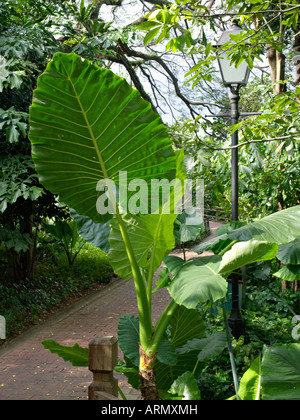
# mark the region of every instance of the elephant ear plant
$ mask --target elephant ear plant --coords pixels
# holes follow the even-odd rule
[[[168,211],[169,201],[176,203],[183,193],[182,189],[175,188],[167,201],[158,200],[153,207],[152,192],[153,182],[158,180],[182,184],[184,177],[182,153],[175,154],[166,128],[148,103],[122,79],[105,69],[100,68],[74,54],[57,53],[39,79],[30,110],[30,130],[29,137],[32,144],[32,154],[40,182],[73,210],[87,236],[93,237],[85,230],[87,226],[99,233],[109,231],[109,260],[116,274],[126,279],[134,278],[139,317],[122,316],[119,323],[119,344],[125,356],[126,364],[123,371],[131,372],[141,387],[143,398],[151,400],[167,397],[200,399],[195,378],[207,354],[214,354],[213,343],[217,343],[218,350],[224,348],[224,339],[218,336],[215,340],[203,338],[203,328],[196,309],[199,303],[224,299],[227,292],[226,278],[231,272],[248,263],[274,257],[279,249],[272,238],[259,238],[259,224],[254,231],[242,231],[240,236],[230,237],[223,255],[202,256],[186,261],[168,254],[175,248],[174,225],[177,215],[175,211]],[[70,349],[47,340],[45,347],[61,355],[66,360],[86,365],[87,351],[76,346]],[[152,317],[152,294],[160,287],[167,287],[170,295],[170,302],[154,324]],[[164,260],[166,267],[157,285],[153,289],[153,276]],[[285,227],[288,218],[299,223],[299,207],[290,213],[285,213]],[[252,233],[258,235],[255,242],[236,244],[251,239]],[[297,239],[300,235],[290,235],[284,243]],[[266,230],[274,231],[273,223],[265,223]]]
[[[163,203],[159,202],[154,211],[146,207],[143,215],[126,213],[126,205],[135,199],[134,192],[128,188],[125,199],[117,196],[122,187],[122,176],[126,173],[127,181],[144,180],[151,193],[151,180],[166,180],[183,179],[183,155],[174,153],[167,129],[148,103],[141,98],[138,92],[130,87],[125,80],[120,78],[108,70],[100,68],[74,54],[57,53],[39,79],[30,110],[30,140],[32,144],[32,154],[40,181],[46,188],[59,196],[60,201],[64,202],[79,215],[90,218],[94,223],[106,223],[110,220],[110,243],[109,260],[115,272],[126,279],[134,278],[139,316],[139,368],[142,392],[145,399],[158,399],[153,369],[158,353],[158,348],[165,334],[166,328],[180,303],[194,309],[200,301],[209,299],[216,300],[226,295],[226,279],[216,274],[221,258],[215,257],[207,269],[198,280],[197,273],[201,267],[196,262],[190,275],[194,279],[188,294],[181,303],[181,286],[173,287],[173,298],[154,326],[151,313],[152,293],[152,280],[155,272],[163,260],[175,246],[174,233],[174,224],[177,214],[167,214],[162,209]],[[113,211],[99,211],[99,200],[103,200],[103,206]],[[170,346],[161,346],[160,354],[167,353]],[[147,193],[143,198],[143,203],[148,201]],[[210,282],[214,285],[210,291]],[[116,187],[114,191],[111,180]]]

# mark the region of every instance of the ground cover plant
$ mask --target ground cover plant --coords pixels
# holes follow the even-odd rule
[[[299,206],[290,208],[238,229],[230,230],[207,244],[194,248],[200,254],[209,247],[219,250],[213,256],[194,258],[188,261],[168,255],[175,245],[174,226],[177,214],[163,211],[166,203],[162,202],[153,214],[145,210],[141,198],[147,201],[147,193],[134,195],[135,189],[131,189],[122,206],[133,200],[138,211],[130,214],[122,211],[111,186],[110,179],[121,189],[119,173],[129,169],[130,179],[145,179],[148,185],[152,179],[184,179],[181,153],[175,154],[165,130],[158,117],[127,83],[109,71],[100,68],[74,54],[57,53],[39,80],[30,112],[30,137],[33,157],[40,182],[80,214],[92,219],[95,224],[110,221],[109,250],[109,260],[115,272],[124,278],[134,278],[139,316],[123,315],[119,323],[119,342],[127,360],[125,364],[117,366],[120,371],[133,374],[134,384],[139,383],[144,399],[174,398],[201,399],[195,377],[201,372],[206,359],[228,346],[232,366],[236,397],[240,399],[238,380],[224,311],[226,332],[205,336],[197,309],[200,303],[222,300],[223,304],[227,291],[226,279],[230,273],[252,263],[280,258],[284,249],[289,254],[290,262],[293,258],[287,249],[299,236]],[[163,259],[172,277],[165,276],[157,287],[167,287],[172,299],[154,326],[151,315],[152,278]],[[74,354],[65,348],[61,348],[62,353],[67,355],[67,360],[74,360]],[[52,341],[44,343],[47,348],[57,351],[58,345]],[[120,153],[125,146],[127,151],[126,157]],[[178,198],[176,192],[167,199]],[[171,370],[173,375],[166,374]]]

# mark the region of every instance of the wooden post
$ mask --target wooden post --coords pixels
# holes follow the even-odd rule
[[[91,341],[89,345],[89,369],[93,374],[93,380],[88,389],[88,396],[89,400],[100,400],[99,395],[104,392],[105,397],[102,399],[107,399],[108,394],[112,396],[112,400],[118,398],[118,383],[117,379],[113,377],[113,372],[118,360],[118,339],[112,336],[107,336],[105,337],[98,337]]]

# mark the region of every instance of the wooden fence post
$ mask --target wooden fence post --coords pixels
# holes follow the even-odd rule
[[[118,339],[112,336],[107,336],[105,337],[98,337],[91,341],[89,345],[89,369],[93,374],[93,380],[88,389],[88,396],[89,400],[110,399],[109,396],[113,399],[118,399],[118,383],[117,379],[113,377],[113,372],[118,360]]]

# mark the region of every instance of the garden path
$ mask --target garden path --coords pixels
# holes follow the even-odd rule
[[[92,373],[86,368],[73,367],[54,354],[44,349],[41,342],[45,340],[52,339],[63,345],[72,345],[76,343],[83,347],[88,347],[89,342],[97,336],[106,335],[112,335],[117,336],[117,325],[120,316],[125,313],[137,314],[134,284],[132,280],[128,281],[123,279],[114,278],[108,285],[104,285],[102,290],[84,298],[38,325],[0,347],[0,400],[88,400],[87,389],[92,380]],[[155,321],[170,300],[167,290],[161,289],[153,295],[153,317]],[[129,399],[137,399],[136,393],[130,389],[123,376],[115,374],[119,381],[119,385],[127,395]],[[212,237],[219,223],[210,222],[211,235],[206,240]],[[198,255],[188,250],[187,258]],[[175,255],[180,255],[180,250],[174,250]],[[156,270],[157,277],[160,270]],[[119,358],[123,357],[120,351]]]

